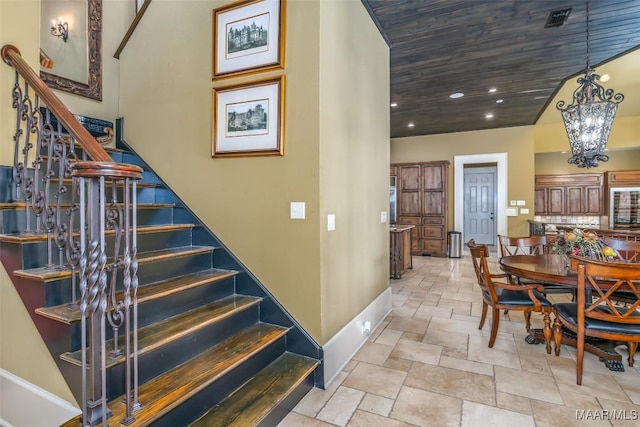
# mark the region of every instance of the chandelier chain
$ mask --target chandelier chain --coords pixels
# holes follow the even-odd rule
[[[590,21],[589,17],[590,13],[590,2],[591,1],[587,0],[586,7],[586,62],[586,69],[588,70],[590,67]]]

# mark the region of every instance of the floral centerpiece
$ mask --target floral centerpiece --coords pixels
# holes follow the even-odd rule
[[[571,231],[566,232],[558,236],[557,240],[553,246],[555,252],[562,255],[573,255],[606,261],[618,258],[618,255],[614,249],[606,245],[596,233],[591,231],[586,231],[576,228]]]

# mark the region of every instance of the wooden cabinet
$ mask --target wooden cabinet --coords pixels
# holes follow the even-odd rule
[[[535,214],[540,215],[602,215],[604,206],[603,189],[603,174],[594,174],[539,175],[535,176]]]
[[[399,226],[390,228],[390,277],[398,280],[407,269],[412,268],[411,247],[411,232],[414,226]]]
[[[448,161],[440,161],[438,162],[404,163],[391,165],[391,171],[395,170],[397,174],[397,195],[398,215],[396,223],[400,225],[416,225],[412,230],[412,253],[416,255],[431,255],[446,256],[447,210],[447,201]]]
[[[640,171],[631,170],[633,171],[609,171],[605,173],[606,179],[607,187],[640,187]]]

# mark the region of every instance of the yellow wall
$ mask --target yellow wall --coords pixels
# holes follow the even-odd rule
[[[600,173],[608,171],[633,170],[638,170],[640,167],[640,147],[636,148],[622,149],[614,149],[607,151],[607,155],[611,158],[606,162],[600,162],[598,168],[586,169],[579,169],[574,165],[567,163],[570,153],[562,153],[558,152],[548,153],[537,153],[535,156],[535,174],[560,174],[583,173]]]
[[[76,402],[31,319],[4,268],[0,266],[0,367],[70,402]],[[0,45],[12,44],[20,50],[24,58],[36,69],[39,65],[39,0],[0,0]],[[15,111],[11,106],[11,90],[14,83],[15,71],[1,61],[0,66],[0,142],[0,164],[7,165],[12,163],[12,134],[15,130]]]
[[[448,198],[449,202],[449,229],[453,231],[454,223],[454,156],[474,154],[507,153],[507,180],[507,200],[525,200],[526,206],[533,207],[534,201],[533,197],[534,189],[534,130],[532,126],[487,130],[391,139],[391,163],[448,160],[451,164],[449,170]],[[531,214],[508,218],[508,235],[528,235],[528,219],[533,219],[533,209],[529,209]]]
[[[560,122],[554,123],[537,124],[534,128],[535,130],[535,152],[539,153],[564,151],[569,149],[568,138],[563,124]],[[636,147],[640,147],[640,116],[624,117],[625,116],[616,118],[611,129],[611,133],[607,145],[610,148],[614,149]],[[557,118],[560,119],[559,113]]]
[[[389,127],[389,61],[388,48],[360,2],[333,2],[321,1],[320,6],[320,22],[328,24],[321,25],[320,50],[320,213],[322,324],[324,343],[389,286],[388,239],[388,223],[381,223],[380,213],[388,210]],[[327,214],[336,214],[336,231],[327,232]]]
[[[200,2],[154,1],[122,54],[120,104],[127,140],[172,188],[262,282],[321,345],[373,300],[388,283],[388,267],[378,265],[387,254],[388,230],[379,222],[380,211],[387,208],[388,140],[388,50],[360,2],[287,1],[286,69],[211,82],[211,29],[212,9],[228,2],[224,1]],[[211,129],[212,87],[239,83],[285,73],[286,79],[285,157],[211,158]],[[306,220],[289,220],[289,203],[306,202]],[[326,213],[336,213],[337,231],[327,232]],[[173,31],[169,31],[159,22],[173,22]],[[366,203],[349,203],[360,196]],[[345,122],[346,118],[359,118],[355,123]]]

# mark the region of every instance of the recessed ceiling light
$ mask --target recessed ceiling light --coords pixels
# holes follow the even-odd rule
[[[488,91],[488,93],[494,93],[498,90],[495,88],[490,88]]]
[[[450,98],[455,99],[460,98],[464,96],[464,93],[460,92],[456,92],[449,95]]]
[[[498,99],[497,98],[496,103],[500,104],[504,102],[504,100],[502,99]]]
[[[603,74],[600,79],[600,81],[605,82],[606,82],[610,79],[610,75],[606,74]]]
[[[491,113],[489,113],[485,115],[486,120],[487,119],[490,119],[494,117],[495,116]]]
[[[414,127],[415,126],[414,123],[409,123],[408,126],[410,128]]]
[[[396,107],[398,104],[395,102],[394,102],[389,105],[392,107]]]

